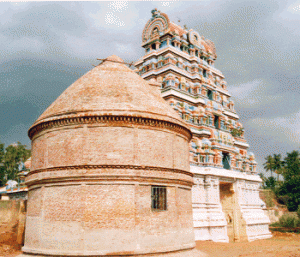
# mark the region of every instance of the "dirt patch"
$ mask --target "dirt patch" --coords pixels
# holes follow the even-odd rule
[[[20,248],[21,250],[21,246],[17,244],[17,232],[16,234],[17,225],[13,226],[15,227],[9,227],[11,226],[1,224],[0,227],[0,257],[12,257],[16,256],[21,253]]]
[[[201,251],[205,253],[210,257],[278,257],[300,257],[300,235],[293,233],[288,233],[274,232],[272,238],[263,240],[258,240],[251,242],[229,243],[217,243],[209,241],[196,241],[196,248]],[[0,243],[0,257],[14,257],[21,254],[20,247],[16,243],[13,238],[6,234],[6,238],[5,242]]]
[[[247,257],[251,256],[258,257],[300,257],[300,235],[293,233],[288,233],[274,232],[272,238],[250,242],[224,243],[217,243],[209,241],[197,241],[196,244],[197,249],[207,254],[211,257]]]

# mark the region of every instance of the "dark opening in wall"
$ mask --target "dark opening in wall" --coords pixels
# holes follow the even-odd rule
[[[228,169],[229,171],[230,167],[230,158],[229,153],[222,152],[224,153],[222,153],[223,155],[222,159],[223,167],[224,169]]]
[[[210,90],[208,90],[207,93],[208,98],[211,100],[213,100],[213,92]]]
[[[153,44],[151,46],[152,49],[156,50],[156,46],[157,45]]]
[[[216,115],[214,121],[214,125],[216,129],[219,129],[219,116]]]

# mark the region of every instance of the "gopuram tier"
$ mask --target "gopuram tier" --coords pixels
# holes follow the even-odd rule
[[[244,137],[244,129],[235,110],[231,95],[227,89],[227,84],[221,71],[214,67],[217,58],[215,44],[210,40],[206,39],[193,29],[183,28],[171,22],[166,14],[154,9],[151,18],[147,23],[142,33],[142,46],[145,50],[145,55],[135,63],[136,71],[140,76],[161,90],[161,96],[176,110],[179,115],[188,125],[193,135],[190,145],[190,169],[194,176],[194,185],[192,189],[193,220],[196,240],[211,240],[219,242],[240,241],[249,241],[271,237],[268,226],[270,222],[263,210],[265,204],[259,197],[259,186],[261,179],[257,174],[254,154],[247,151],[249,146]]]

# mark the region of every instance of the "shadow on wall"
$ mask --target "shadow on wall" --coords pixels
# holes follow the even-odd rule
[[[2,200],[0,203],[0,244],[6,244],[13,245],[15,248],[20,249],[24,243],[25,219],[26,217],[26,200]]]

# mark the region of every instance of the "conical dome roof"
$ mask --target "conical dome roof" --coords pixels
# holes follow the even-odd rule
[[[29,136],[33,128],[42,123],[67,118],[92,116],[113,115],[121,115],[139,117],[144,117],[168,121],[182,126],[188,129],[187,125],[181,119],[178,115],[156,91],[145,80],[124,64],[124,60],[114,55],[107,58],[104,62],[85,74],[64,91],[46,110],[31,127],[29,131]]]

